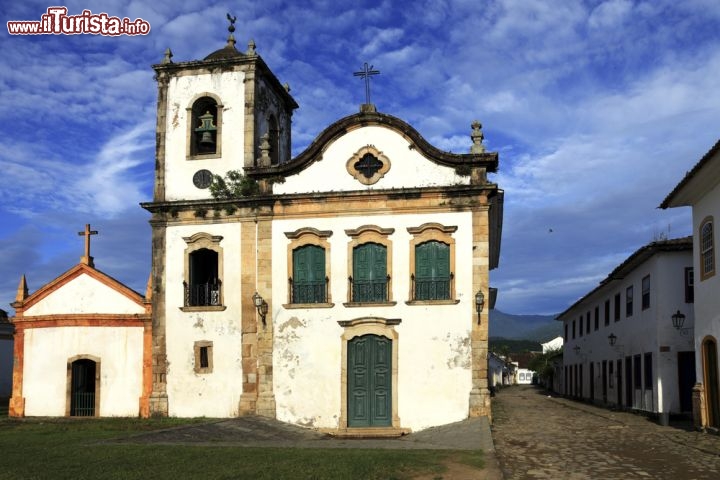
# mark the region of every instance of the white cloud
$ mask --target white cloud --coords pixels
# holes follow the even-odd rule
[[[589,27],[594,28],[599,28],[604,29],[618,27],[628,18],[633,6],[631,0],[610,0],[602,3],[593,9],[588,20]]]

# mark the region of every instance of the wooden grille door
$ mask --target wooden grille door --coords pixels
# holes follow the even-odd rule
[[[391,362],[392,341],[384,337],[373,335],[365,335],[360,337],[356,337],[348,342],[348,427],[370,427],[391,426],[392,413]]]

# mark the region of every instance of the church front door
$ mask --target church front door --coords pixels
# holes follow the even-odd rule
[[[351,339],[348,344],[348,427],[378,427],[391,426],[392,414],[391,360],[392,340],[385,337],[369,334]]]

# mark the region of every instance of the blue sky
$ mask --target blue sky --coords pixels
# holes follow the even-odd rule
[[[83,10],[150,22],[149,36],[40,35],[30,36],[8,35],[5,21],[38,20],[51,4],[31,0],[0,5],[3,21],[0,37],[0,172],[4,180],[0,201],[0,308],[10,310],[21,274],[26,274],[31,292],[79,262],[84,242],[77,234],[88,222],[101,233],[92,240],[96,267],[143,293],[150,269],[150,217],[138,204],[152,199],[156,88],[151,65],[160,61],[166,48],[172,48],[175,61],[198,60],[225,44],[228,11],[237,16],[235,36],[240,50],[253,38],[260,54],[282,83],[288,82],[300,107],[293,117],[293,151],[297,155],[331,122],[357,111],[364,98],[363,82],[351,74],[367,62],[382,72],[372,80],[372,97],[379,110],[410,122],[428,141],[445,150],[466,153],[470,146],[470,123],[481,120],[487,148],[500,153],[500,173],[490,176],[506,193],[501,265],[491,273],[491,284],[499,289],[497,308],[509,313],[558,313],[583,296],[634,250],[662,235],[676,237],[690,234],[690,209],[657,210],[657,206],[682,177],[719,138],[720,98],[720,3],[715,0],[589,1],[492,0],[416,1],[404,7],[397,1],[170,1],[72,1],[62,4],[75,16]]]

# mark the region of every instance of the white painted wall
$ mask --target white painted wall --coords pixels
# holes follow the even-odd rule
[[[91,355],[101,359],[100,416],[138,416],[139,402],[142,392],[142,373],[143,327],[59,327],[30,329],[25,330],[23,389],[26,416],[64,416],[66,411],[67,378],[67,360],[77,355]]]
[[[167,385],[170,416],[186,417],[206,416],[211,417],[229,417],[238,415],[238,404],[242,388],[241,331],[240,298],[253,293],[241,291],[240,224],[214,224],[176,226],[167,228],[166,259],[166,341],[168,364]],[[201,232],[221,236],[224,262],[223,285],[224,311],[184,312],[180,309],[184,304],[184,257],[187,244],[182,238]],[[213,372],[204,374],[194,373],[194,345],[195,341],[213,341]]]
[[[700,281],[700,260],[699,229],[702,222],[707,216],[712,216],[714,220],[715,262],[716,273],[720,271],[720,208],[720,184],[718,184],[692,207],[693,227],[693,257],[695,292],[695,315],[696,319],[695,328],[696,374],[698,382],[704,383],[701,352],[702,342],[706,337],[710,336],[720,343],[720,294],[720,272],[704,281]],[[714,161],[720,160],[716,157]]]
[[[230,169],[242,169],[244,162],[244,113],[245,105],[244,72],[226,71],[208,74],[180,76],[171,78],[168,87],[166,130],[165,188],[166,200],[193,199],[210,198],[209,189],[197,189],[191,180],[196,170],[205,169],[222,176]],[[222,158],[195,160],[187,160],[186,154],[187,150],[188,115],[187,111],[196,95],[204,92],[212,93],[220,97],[223,106],[222,117]]]
[[[469,330],[475,317],[472,287],[472,226],[470,213],[454,212],[441,214],[383,215],[373,216],[278,220],[273,223],[273,283],[274,361],[273,370],[278,419],[285,421],[318,428],[337,428],[340,415],[342,329],[336,322],[369,316],[402,320],[395,328],[399,335],[398,408],[402,426],[415,430],[461,420],[467,417],[471,383]],[[410,289],[410,242],[413,236],[407,232],[407,227],[416,227],[427,222],[435,222],[459,227],[453,235],[456,243],[455,282],[459,304],[453,305],[415,306],[406,305]],[[394,306],[368,307],[346,307],[348,282],[348,244],[352,240],[343,232],[366,224],[396,228],[388,238],[392,241],[392,298],[398,303]],[[334,308],[286,309],[282,306],[288,300],[288,283],[287,247],[290,242],[284,234],[303,227],[330,230],[331,293]]]
[[[516,372],[516,380],[517,384],[523,385],[527,385],[532,384],[533,377],[535,374],[535,372],[526,368],[518,368]]]
[[[428,160],[419,153],[417,149],[409,149],[410,142],[395,131],[382,126],[367,126],[350,131],[329,145],[322,155],[322,159],[314,163],[300,173],[286,178],[284,183],[274,185],[274,193],[282,194],[321,191],[345,191],[371,189],[404,188],[443,185],[468,184],[470,178],[456,175],[454,169],[438,165]],[[391,164],[390,170],[375,184],[366,186],[357,181],[347,170],[346,163],[356,152],[367,145],[373,145],[388,158]],[[328,185],[328,179],[332,179],[332,183]]]
[[[594,401],[602,402],[602,361],[612,361],[615,366],[613,384],[607,391],[608,403],[615,404],[617,397],[617,378],[616,359],[623,359],[622,383],[622,398],[625,405],[626,386],[625,359],[640,354],[643,361],[645,352],[652,352],[653,390],[645,390],[643,381],[640,389],[635,389],[633,381],[633,408],[651,412],[671,411],[677,413],[679,406],[677,352],[693,350],[693,304],[685,304],[684,269],[691,266],[692,255],[690,251],[675,252],[659,252],[639,266],[625,278],[611,281],[562,317],[568,328],[568,339],[564,346],[564,365],[583,365],[583,396],[590,396],[590,381],[594,382]],[[651,278],[651,291],[650,308],[642,311],[642,278],[649,274]],[[678,309],[686,315],[685,332],[679,332],[672,327],[671,317]],[[633,316],[625,317],[626,288],[633,284]],[[591,315],[591,331],[579,336],[578,320],[581,314],[584,322],[588,311]],[[616,322],[614,318],[615,293],[621,293],[621,320]],[[606,298],[611,300],[611,312],[610,325],[604,326],[604,306]],[[600,322],[598,331],[594,330],[594,310],[596,305],[600,310]],[[614,348],[609,345],[608,336],[612,333],[618,338]],[[589,378],[590,362],[594,362],[594,379]],[[576,321],[576,338],[572,338],[572,320]],[[669,351],[660,351],[662,347],[669,347]],[[580,347],[579,351],[574,351],[576,346]]]
[[[62,313],[67,314],[84,314],[88,313],[103,314],[142,314],[146,311],[144,307],[92,277],[84,273],[57,289],[35,304],[25,310],[24,317]]]

